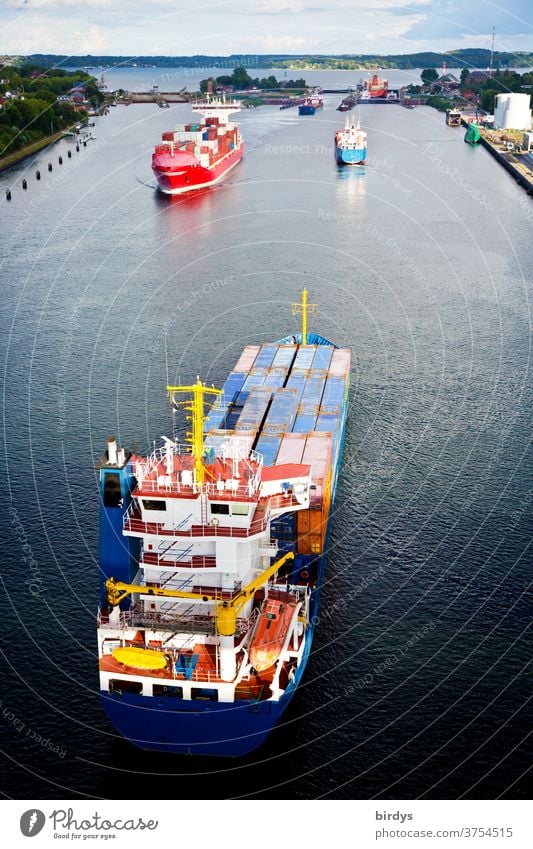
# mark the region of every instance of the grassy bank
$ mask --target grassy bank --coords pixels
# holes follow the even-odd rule
[[[63,132],[58,132],[34,142],[0,158],[0,172],[18,163],[28,157],[36,153],[52,144],[63,136]]]

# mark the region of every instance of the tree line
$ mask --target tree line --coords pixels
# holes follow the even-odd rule
[[[70,126],[86,116],[86,111],[77,111],[70,103],[58,101],[58,97],[65,94],[78,83],[83,83],[86,87],[87,97],[95,108],[102,103],[104,98],[97,88],[94,78],[82,72],[67,72],[57,69],[45,72],[32,64],[24,66],[3,66],[0,70],[0,76],[3,81],[0,85],[0,98],[3,102],[0,106],[0,156],[14,151]],[[8,92],[15,97],[5,97]]]

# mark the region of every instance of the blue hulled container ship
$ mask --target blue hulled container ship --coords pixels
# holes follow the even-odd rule
[[[247,345],[221,390],[205,386],[200,380],[189,386],[167,386],[172,407],[188,411],[192,426],[185,445],[165,436],[147,457],[128,453],[111,437],[99,467],[101,500],[100,533],[101,596],[98,619],[98,646],[101,695],[106,712],[119,733],[141,749],[202,755],[241,756],[263,743],[286,709],[301,680],[310,653],[326,559],[331,514],[341,461],[348,405],[350,352],[307,330],[308,301],[305,289],[300,303],[292,306],[302,314],[302,331],[273,344]]]
[[[339,165],[364,165],[366,160],[367,152],[367,135],[365,131],[361,129],[360,122],[353,119],[347,118],[345,126],[342,130],[338,130],[335,135],[335,154],[336,160]]]
[[[301,103],[298,108],[299,115],[315,115],[316,112],[323,107],[323,100],[321,96],[317,94],[313,94],[313,95],[307,98],[302,105]]]

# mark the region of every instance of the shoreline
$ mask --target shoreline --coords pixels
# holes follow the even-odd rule
[[[530,196],[533,196],[533,175],[528,175],[512,153],[503,152],[497,149],[482,133],[479,143],[496,159],[513,178]],[[469,123],[462,119],[461,123],[463,127],[467,127]]]
[[[49,136],[44,137],[41,139],[23,147],[16,151],[0,158],[0,173],[13,166],[18,164],[28,157],[45,149],[53,144],[63,137],[65,131],[62,130]]]

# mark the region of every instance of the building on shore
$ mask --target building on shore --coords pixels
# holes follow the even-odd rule
[[[494,128],[501,129],[529,130],[531,126],[530,94],[520,93],[503,93],[497,95],[494,113]]]

